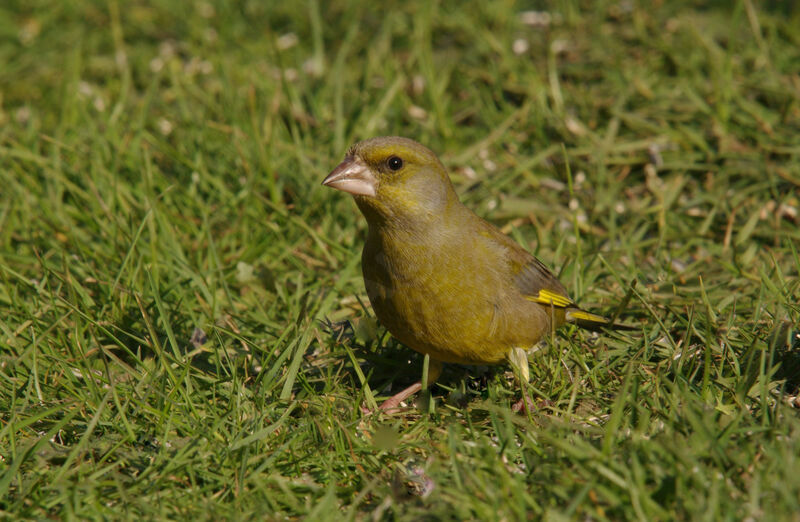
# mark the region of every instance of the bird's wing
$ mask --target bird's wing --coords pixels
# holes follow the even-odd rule
[[[525,252],[527,258],[521,263],[515,277],[515,284],[527,300],[546,306],[564,309],[577,308],[577,306],[569,296],[565,288],[545,265],[533,256]]]
[[[589,329],[598,329],[611,326],[608,320],[601,316],[581,309],[569,296],[565,288],[545,265],[510,238],[491,225],[481,220],[484,227],[481,234],[488,238],[505,253],[505,260],[508,264],[516,286],[527,300],[537,303],[548,308],[553,308],[563,311],[565,321]]]
[[[517,265],[515,284],[527,299],[545,305],[564,308],[574,304],[564,287],[546,266],[530,254],[524,252],[526,256],[516,255],[516,259],[512,259],[512,266]]]
[[[547,268],[536,257],[530,256],[529,262],[523,266],[516,278],[516,284],[527,300],[546,306],[564,310],[566,322],[576,324],[582,328],[597,329],[610,326],[609,320],[601,316],[582,309],[569,297],[564,287]]]
[[[566,322],[573,323],[583,328],[596,329],[609,326],[609,321],[601,316],[582,309],[570,298],[565,288],[545,265],[506,236],[502,234],[502,240],[509,253],[509,259],[512,269],[515,274],[515,284],[526,299],[544,306],[563,310]]]
[[[488,238],[498,252],[502,252],[501,257],[512,277],[516,286],[527,299],[545,305],[565,308],[574,304],[564,287],[546,266],[513,240],[485,221],[481,220],[483,227],[481,234]]]

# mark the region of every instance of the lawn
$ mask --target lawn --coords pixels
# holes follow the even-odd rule
[[[0,517],[15,519],[298,519],[797,520],[800,504],[800,12],[790,1],[733,1],[346,2],[5,0],[0,7]],[[350,197],[319,185],[354,141],[387,133],[413,137],[440,154],[463,201],[549,265],[583,307],[636,326],[636,331],[594,333],[563,327],[531,356],[529,392],[537,405],[526,415],[511,411],[521,392],[508,368],[450,366],[423,401],[391,416],[364,410],[419,378],[423,359],[394,340],[374,318],[361,279],[360,254],[367,226]]]

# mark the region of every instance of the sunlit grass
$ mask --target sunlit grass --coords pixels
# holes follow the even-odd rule
[[[96,2],[13,2],[0,7],[0,507],[10,518],[269,518],[526,519],[792,519],[800,509],[798,390],[800,383],[800,79],[800,16],[785,3],[598,2],[565,1],[538,4],[441,2],[368,3]],[[435,408],[386,417],[363,414],[362,408],[419,378],[422,358],[396,343],[372,317],[359,272],[365,224],[350,198],[318,185],[353,141],[380,134],[405,134],[439,152],[463,200],[551,266],[582,306],[609,315],[630,294],[622,319],[641,328],[634,334],[592,334],[566,328],[532,358],[530,391],[540,409],[525,417],[509,409],[520,394],[506,369],[449,367],[432,391]]]

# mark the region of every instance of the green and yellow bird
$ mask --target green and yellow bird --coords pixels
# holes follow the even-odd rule
[[[348,150],[344,159],[323,181],[323,185],[352,194],[369,227],[362,255],[362,269],[366,290],[377,318],[399,341],[416,351],[430,356],[429,382],[433,382],[441,372],[442,363],[495,364],[507,361],[519,369],[526,380],[528,375],[526,352],[547,334],[565,323],[591,328],[611,326],[606,319],[581,309],[572,301],[564,287],[542,263],[495,227],[482,219],[461,203],[443,165],[432,151],[411,139],[399,137],[376,137],[355,144]],[[422,387],[417,383],[384,402],[380,408],[390,410]]]

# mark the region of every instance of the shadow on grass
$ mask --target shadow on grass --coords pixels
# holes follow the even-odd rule
[[[770,337],[768,343],[772,357],[772,364],[780,364],[775,376],[778,380],[785,380],[785,390],[792,395],[797,395],[800,390],[800,325],[793,324],[787,321],[780,324]]]
[[[346,354],[345,343],[359,360],[359,366],[376,398],[380,396],[379,402],[421,380],[424,356],[404,346],[388,336],[379,337],[375,345],[359,342],[353,326],[348,320],[337,323],[321,322],[323,332],[328,335],[329,344],[340,356],[343,372],[351,387],[361,388],[359,374]],[[441,375],[431,388],[431,393],[438,404],[451,406],[455,408],[464,408],[478,401],[498,401],[498,390],[508,388],[508,369],[507,365],[483,366],[445,364]],[[422,394],[417,394],[409,403],[421,403]],[[318,393],[322,391],[323,381],[314,388]],[[342,348],[340,353],[336,347]]]

